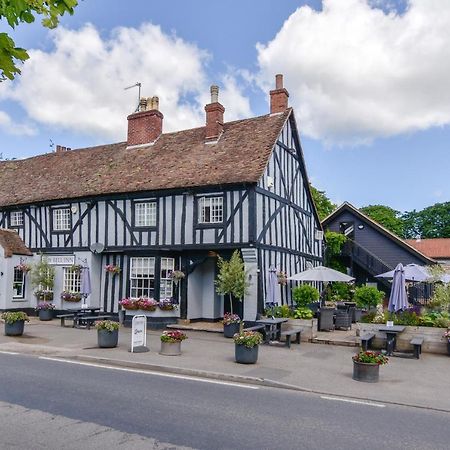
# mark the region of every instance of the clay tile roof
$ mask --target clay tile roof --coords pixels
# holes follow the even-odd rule
[[[48,200],[79,198],[104,194],[121,193],[177,188],[183,188],[241,183],[256,183],[262,175],[270,157],[272,149],[291,111],[290,107],[282,114],[268,115],[225,123],[223,133],[216,144],[205,144],[205,127],[163,134],[159,138],[154,145],[127,149],[126,142],[42,155],[22,160],[0,162],[0,206],[24,204]]]
[[[0,246],[4,248],[5,257],[10,257],[13,255],[23,255],[32,256],[33,254],[24,243],[16,231],[13,230],[3,229],[0,228]]]
[[[423,239],[419,240],[411,239],[406,240],[407,243],[415,248],[422,253],[429,257],[434,258],[450,258],[450,238],[435,238],[431,239]]]

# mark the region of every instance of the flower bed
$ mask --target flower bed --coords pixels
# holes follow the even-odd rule
[[[68,302],[80,302],[82,298],[82,294],[80,293],[76,293],[65,291],[64,290],[61,294],[61,300]]]

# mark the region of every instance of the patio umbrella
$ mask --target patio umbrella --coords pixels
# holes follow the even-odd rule
[[[80,292],[85,300],[91,293],[91,286],[90,271],[88,267],[83,267],[81,271],[81,283]]]
[[[389,300],[388,309],[391,312],[396,312],[400,310],[404,310],[408,308],[408,302],[406,290],[406,281],[405,270],[402,264],[400,263],[395,267],[392,285],[391,292]]]
[[[442,281],[444,283],[450,283],[450,274],[445,274],[441,276],[440,281]]]
[[[409,265],[402,266],[404,271],[405,281],[420,282],[427,281],[430,277],[428,270],[425,266],[421,266],[416,264],[407,264]],[[398,266],[397,265],[396,269],[377,275],[376,278],[389,278],[387,279],[393,278]]]
[[[310,269],[304,271],[293,275],[288,278],[288,280],[299,281],[306,281],[329,282],[333,282],[337,281],[344,282],[350,282],[356,279],[345,274],[330,268],[322,266],[317,266],[317,267]]]
[[[277,291],[278,283],[277,274],[277,270],[274,266],[270,266],[269,270],[268,285],[267,295],[266,299],[266,303],[271,304],[273,304],[277,303]]]

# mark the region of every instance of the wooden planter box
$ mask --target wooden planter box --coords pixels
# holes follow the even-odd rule
[[[422,346],[422,351],[430,353],[447,354],[446,341],[441,337],[446,330],[445,328],[426,327],[414,326],[406,326],[404,332],[398,335],[396,348],[400,351],[410,351],[412,348],[410,341],[415,337],[424,337],[424,342]],[[368,332],[372,332],[376,334],[373,344],[374,348],[385,348],[385,344],[386,334],[377,330],[384,325],[382,324],[375,324],[357,323],[357,334],[362,335]]]

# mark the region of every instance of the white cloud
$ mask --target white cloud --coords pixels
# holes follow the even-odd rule
[[[383,1],[384,10],[373,7],[374,2],[365,0],[324,0],[322,11],[316,11],[307,6],[300,7],[289,17],[273,40],[266,44],[258,44],[259,84],[265,89],[273,85],[274,73],[285,73],[285,85],[288,89],[299,120],[300,129],[309,136],[333,143],[363,143],[377,137],[383,137],[450,124],[450,2],[446,0],[410,0],[402,15],[392,10],[390,1]]]
[[[36,134],[36,129],[31,125],[25,123],[21,123],[17,122],[11,118],[8,114],[3,111],[0,111],[0,130],[4,133],[13,135],[24,136],[30,136]]]
[[[30,59],[24,66],[21,75],[12,89],[2,85],[2,97],[16,100],[32,119],[38,122],[105,139],[125,140],[127,125],[126,116],[135,110],[138,94],[137,89],[123,90],[138,81],[142,82],[142,96],[158,95],[160,99],[160,109],[164,115],[164,131],[170,131],[198,126],[204,123],[204,99],[208,100],[209,85],[206,69],[210,57],[207,52],[173,34],[165,34],[159,26],[147,23],[137,29],[121,27],[113,30],[109,38],[104,39],[92,24],[75,31],[61,27],[51,33],[54,45],[52,51],[30,50]],[[222,101],[226,109],[226,120],[242,116],[250,112],[248,101],[237,87],[232,75],[224,77]]]

